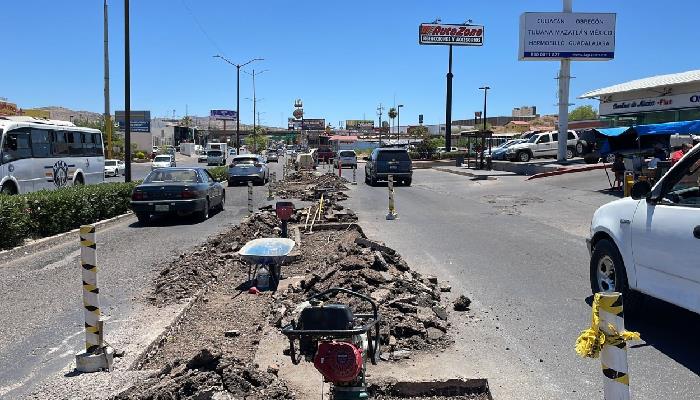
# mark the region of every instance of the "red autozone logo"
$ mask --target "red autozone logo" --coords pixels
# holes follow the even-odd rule
[[[421,26],[421,35],[442,36],[473,37],[480,37],[483,33],[483,28],[478,27],[462,26],[423,25]]]

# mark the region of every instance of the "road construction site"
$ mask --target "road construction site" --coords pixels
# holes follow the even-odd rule
[[[77,288],[61,309],[71,323],[70,328],[29,338],[46,343],[64,342],[55,350],[24,346],[53,369],[34,368],[32,384],[4,388],[0,398],[147,398],[319,398],[331,389],[312,362],[291,363],[288,339],[280,330],[299,317],[297,306],[311,296],[337,286],[363,293],[379,304],[381,345],[376,366],[368,358],[365,378],[371,395],[379,399],[408,398],[474,398],[478,399],[557,398],[585,399],[602,391],[600,363],[578,358],[572,349],[577,334],[590,324],[585,239],[589,217],[597,206],[616,197],[598,188],[600,170],[529,181],[512,175],[484,181],[435,170],[416,171],[413,186],[395,188],[397,220],[387,221],[387,188],[353,184],[347,169],[342,180],[322,169],[313,174],[289,172],[286,180],[272,185],[276,199],[267,202],[268,187],[255,188],[255,214],[247,215],[242,188],[223,214],[214,215],[209,225],[160,226],[137,229],[132,220],[119,221],[98,229],[98,258],[106,269],[101,291],[105,312],[113,318],[105,321],[105,341],[125,354],[115,359],[113,372],[77,374],[71,359],[82,343],[80,297]],[[657,382],[675,382],[663,390],[677,398],[694,398],[697,388],[697,348],[682,338],[672,338],[645,318],[630,320],[629,328],[640,331],[643,341],[630,349],[631,388],[642,398],[652,398],[661,390]],[[249,264],[237,253],[251,239],[281,236],[280,221],[274,209],[275,200],[291,201],[295,207],[287,229],[296,246],[283,265],[277,290],[250,291],[256,280],[248,272]],[[26,265],[48,265],[70,283],[78,238],[72,237],[57,247],[27,251],[23,258]],[[698,326],[697,317],[653,302],[650,307],[669,327]],[[130,245],[147,255],[135,264],[144,274],[116,279],[111,276],[118,264],[111,260],[114,250],[124,252],[122,265],[133,272],[128,255]],[[157,246],[147,237],[140,244],[126,238],[145,228],[158,239],[159,231],[170,230]],[[28,324],[18,320],[5,328],[8,338],[19,337],[14,333]],[[339,294],[337,300],[362,309],[361,302]],[[202,230],[198,237],[182,237],[178,231]],[[19,277],[14,262],[0,270]],[[45,308],[57,294],[47,292]],[[31,302],[18,297],[15,308]],[[180,237],[176,251],[168,241]]]

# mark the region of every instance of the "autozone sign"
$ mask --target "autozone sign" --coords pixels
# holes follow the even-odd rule
[[[483,46],[484,27],[479,25],[442,24],[426,23],[419,26],[419,44],[424,45],[451,45],[474,46]]]

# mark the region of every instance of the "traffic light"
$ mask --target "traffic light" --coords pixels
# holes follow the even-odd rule
[[[419,114],[419,124],[422,124],[423,122],[423,114]]]

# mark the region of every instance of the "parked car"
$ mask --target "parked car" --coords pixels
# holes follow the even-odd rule
[[[492,148],[491,155],[492,160],[506,160],[506,152],[508,148],[514,145],[526,142],[526,139],[513,139],[495,148]]]
[[[144,224],[148,223],[153,215],[175,215],[180,216],[196,214],[199,219],[204,220],[208,218],[211,209],[223,210],[225,203],[225,191],[223,186],[214,179],[208,171],[200,167],[194,168],[160,168],[153,171],[133,190],[130,203],[131,207],[139,221]]]
[[[104,163],[104,173],[105,177],[110,176],[118,177],[121,173],[125,171],[125,165],[124,161],[120,160],[112,159],[106,159]]]
[[[259,155],[250,154],[235,156],[229,166],[229,174],[228,183],[230,187],[237,183],[252,181],[259,184],[266,184],[269,180],[269,171],[268,167],[261,159]]]
[[[528,141],[510,146],[506,151],[506,158],[511,161],[527,162],[534,158],[543,157],[556,157],[558,153],[558,131],[539,133],[532,135]],[[570,159],[576,156],[576,148],[578,141],[578,136],[575,131],[569,129],[567,139],[567,149],[566,158]]]
[[[226,157],[225,153],[221,150],[206,150],[207,161],[207,165],[212,166],[210,165],[221,166],[226,165]]]
[[[436,153],[443,153],[447,152],[446,149],[446,147],[438,147],[437,146]],[[459,150],[457,147],[453,146],[450,148],[450,152],[458,152]]]
[[[357,156],[354,150],[340,150],[335,161],[335,166],[337,169],[339,165],[344,168],[348,168],[357,169]]]
[[[317,151],[315,156],[316,160],[320,163],[329,163],[331,159],[335,158],[335,152],[329,147],[319,147]]]
[[[234,148],[230,148],[228,151],[228,156],[231,157],[235,156],[236,154],[236,149]]]
[[[406,149],[398,148],[375,148],[369,157],[363,157],[366,162],[365,167],[365,182],[373,187],[379,180],[387,180],[389,175],[393,176],[395,182],[400,182],[410,187],[412,181],[412,162]]]
[[[694,147],[659,180],[652,188],[647,181],[639,181],[632,186],[632,196],[611,202],[598,208],[592,219],[590,235],[587,242],[591,257],[589,267],[591,288],[594,293],[612,291],[622,292],[626,308],[640,299],[638,293],[644,293],[700,314],[700,144]]]
[[[278,161],[278,156],[276,151],[272,150],[268,151],[266,156],[268,164],[269,162],[273,162],[277,163]]]
[[[171,155],[157,155],[153,160],[151,164],[151,171],[159,168],[172,167],[176,167],[175,157]]]

